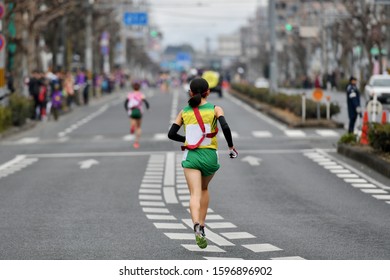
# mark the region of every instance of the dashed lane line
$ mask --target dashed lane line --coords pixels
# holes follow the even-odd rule
[[[386,202],[390,202],[390,195],[388,195],[388,191],[390,188],[380,183],[350,166],[334,158],[323,151],[318,150],[305,153],[303,154],[324,168],[335,174],[339,178],[353,187],[360,190],[362,192],[370,195],[374,198],[381,200],[385,200]]]

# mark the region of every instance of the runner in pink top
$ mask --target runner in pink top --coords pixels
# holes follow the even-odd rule
[[[149,104],[146,99],[144,95],[140,90],[140,84],[136,82],[132,84],[134,91],[129,93],[125,102],[125,109],[127,110],[130,121],[130,132],[131,134],[135,133],[136,137],[133,147],[137,149],[139,148],[139,142],[141,135],[142,129],[141,131],[142,117],[143,110],[142,106],[144,102],[148,110],[149,108]]]

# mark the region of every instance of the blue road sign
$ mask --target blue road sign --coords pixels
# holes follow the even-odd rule
[[[145,12],[125,12],[123,16],[123,21],[125,25],[147,25],[148,23],[148,14]]]

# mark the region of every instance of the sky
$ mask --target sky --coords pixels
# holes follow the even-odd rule
[[[163,42],[163,46],[171,45],[190,44],[197,50],[205,50],[206,46],[206,37],[210,38],[210,45],[211,49],[217,48],[217,41],[218,35],[230,34],[239,30],[239,28],[245,25],[250,17],[254,17],[257,5],[265,5],[269,0],[149,0],[150,6],[150,18],[159,28],[163,33],[164,38]]]

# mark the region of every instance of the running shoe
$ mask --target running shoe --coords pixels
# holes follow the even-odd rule
[[[134,148],[137,149],[140,147],[139,143],[137,142],[136,141],[133,145]]]
[[[204,249],[207,247],[207,242],[204,231],[204,227],[200,226],[197,222],[194,226],[195,238],[196,242],[199,247],[199,248]]]

